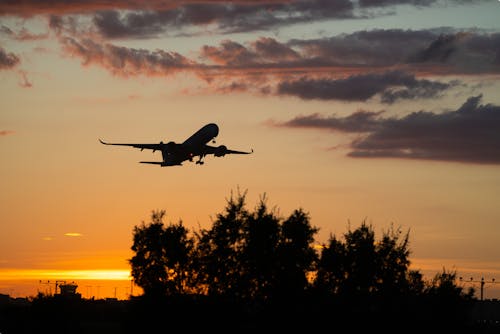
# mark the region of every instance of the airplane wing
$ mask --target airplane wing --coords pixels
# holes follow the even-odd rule
[[[150,149],[154,151],[159,150],[163,150],[161,149],[165,148],[166,144],[162,143],[152,144],[145,144],[125,143],[109,143],[105,142],[100,139],[99,140],[103,145],[107,145],[128,146],[141,149],[141,150],[146,149]]]

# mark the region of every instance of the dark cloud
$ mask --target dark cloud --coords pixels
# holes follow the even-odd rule
[[[491,73],[500,73],[500,33],[471,32],[455,31],[451,29],[442,28],[435,30],[405,30],[397,29],[362,31],[325,38],[301,40],[293,39],[287,42],[280,42],[270,38],[259,40],[246,46],[229,40],[225,41],[219,46],[205,46],[202,50],[202,55],[221,64],[234,66],[255,68],[257,64],[264,68],[289,69],[296,72],[300,71],[309,74],[313,71],[320,71],[331,76],[341,71],[351,71],[364,72],[375,69],[392,69],[397,68],[418,73],[432,74]]]
[[[251,90],[280,95],[291,95],[306,99],[362,101],[377,97],[384,103],[392,103],[406,99],[436,98],[441,96],[449,89],[459,84],[458,81],[438,81],[422,78],[422,76],[466,73],[471,74],[500,73],[500,34],[490,34],[478,32],[453,32],[445,29],[412,31],[411,30],[384,30],[362,31],[327,38],[281,42],[272,38],[260,38],[252,42],[244,44],[229,39],[216,46],[206,45],[200,49],[198,60],[190,59],[173,51],[136,49],[101,42],[97,39],[61,37],[64,52],[83,59],[83,63],[99,65],[114,73],[126,76],[141,75],[168,75],[176,71],[191,71],[216,87],[218,80],[223,80],[221,88],[229,82],[241,82],[251,80],[259,85]],[[51,25],[59,30],[60,20],[55,17],[51,20]],[[240,91],[252,85],[238,85]],[[232,90],[222,89],[227,92]]]
[[[457,32],[452,34],[441,34],[425,48],[417,52],[409,59],[408,63],[413,64],[441,64],[442,69],[449,72],[466,73],[500,73],[500,33],[484,34],[469,32]]]
[[[401,118],[380,118],[381,113],[365,112],[359,112],[349,116],[341,118],[334,116],[326,118],[315,114],[310,116],[298,117],[279,126],[319,128],[352,133],[368,132],[367,134],[356,139],[350,144],[352,151],[347,154],[352,157],[386,157],[479,163],[500,164],[500,106],[489,104],[480,104],[482,95],[471,97],[457,110],[438,113],[423,111],[415,112]]]
[[[423,79],[417,80],[414,75],[398,71],[390,71],[382,73],[372,73],[359,75],[355,75],[342,79],[313,79],[303,78],[299,80],[282,82],[278,85],[277,92],[278,95],[290,95],[297,96],[303,99],[339,100],[352,101],[364,101],[378,94],[381,94],[381,101],[385,103],[393,103],[397,100],[402,99],[432,98],[437,96],[445,90],[455,85],[457,82],[445,83]]]
[[[266,30],[274,27],[296,23],[337,18],[353,17],[353,4],[348,0],[327,1],[323,0],[308,0],[306,1],[294,1],[281,3],[273,2],[237,3],[232,2],[196,3],[190,3],[170,9],[157,11],[156,10],[132,11],[121,13],[117,11],[107,11],[96,14],[93,19],[94,26],[100,34],[108,38],[127,37],[149,37],[170,31],[179,31],[184,28],[188,27],[213,24],[215,29],[221,32],[226,33]]]
[[[399,5],[404,4],[418,6],[429,6],[439,1],[437,0],[359,0],[359,5],[362,7],[379,7]]]
[[[379,124],[378,118],[383,112],[359,111],[345,117],[337,117],[334,115],[330,117],[323,117],[316,113],[308,116],[300,116],[279,125],[280,126],[293,127],[326,129],[344,132],[368,132],[375,131]]]
[[[66,0],[40,1],[33,0],[5,1],[0,3],[0,15],[8,15],[31,16],[41,14],[58,15],[73,15],[80,14],[93,15],[93,26],[105,37],[149,37],[156,34],[188,27],[212,24],[219,30],[223,32],[238,32],[260,30],[264,30],[282,25],[328,19],[354,17],[353,11],[354,5],[352,0],[294,0],[270,0],[266,1],[258,0],[222,1],[212,0],[180,0],[155,0],[146,2],[137,0],[126,1]]]
[[[382,7],[400,5],[410,5],[419,7],[430,6],[435,4],[446,5],[459,5],[479,3],[489,1],[487,0],[448,0],[444,1],[438,0],[359,0],[359,7]]]
[[[53,0],[49,1],[31,0],[6,0],[0,2],[0,15],[15,15],[28,17],[43,14],[53,14],[57,15],[64,14],[71,14],[88,13],[105,10],[135,10],[154,9],[158,10],[170,8],[177,6],[184,1],[172,0],[150,0],[146,2],[142,0],[130,0],[126,1],[118,0],[109,0],[105,1],[99,0]]]
[[[18,1],[9,0],[0,2],[0,15],[10,15],[28,17],[38,15],[51,15],[58,16],[85,15],[91,17],[92,27],[86,27],[91,31],[97,31],[103,36],[109,38],[146,38],[165,33],[184,33],[182,29],[204,26],[211,23],[214,30],[224,33],[263,31],[291,24],[315,22],[324,20],[354,18],[362,18],[393,14],[393,10],[383,10],[384,8],[405,5],[420,7],[431,6],[437,3],[447,6],[460,4],[465,5],[484,0],[350,0],[237,0],[233,1],[221,0],[153,0],[149,1],[135,0],[122,1],[118,0],[53,0],[49,1],[29,0]]]
[[[16,54],[8,52],[0,46],[0,70],[12,69],[13,68],[20,63],[20,59]]]
[[[434,71],[438,73],[480,73],[485,72],[500,73],[500,33],[490,33],[454,31],[450,29],[428,30],[420,30],[414,31],[408,30],[392,29],[390,30],[383,30],[361,31],[322,39],[294,40],[289,41],[288,46],[300,48],[303,54],[309,58],[313,58],[322,63],[328,63],[332,65],[343,66],[375,67],[404,66],[423,71]]]

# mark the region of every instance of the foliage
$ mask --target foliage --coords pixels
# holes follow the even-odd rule
[[[312,269],[317,256],[312,246],[317,228],[311,227],[308,215],[302,210],[295,210],[291,216],[284,220],[275,211],[268,208],[267,199],[263,196],[253,212],[246,209],[246,192],[229,198],[224,212],[217,215],[211,229],[201,231],[196,242],[197,266],[194,271],[198,272],[200,284],[206,286],[207,294],[246,299],[268,299],[280,295],[301,293],[307,288],[307,272]]]
[[[409,271],[409,231],[403,236],[400,228],[395,229],[392,225],[388,231],[384,232],[380,241],[376,241],[373,227],[364,222],[356,230],[350,230],[344,234],[344,241],[339,240],[335,236],[331,236],[328,244],[323,246],[319,263],[317,269],[317,275],[314,283],[317,288],[334,295],[357,296],[375,295],[383,297],[391,297],[409,293],[410,289],[418,289],[419,281],[419,276]]]
[[[134,242],[132,248],[135,254],[130,260],[132,275],[137,285],[143,288],[145,296],[195,296],[242,305],[277,305],[278,312],[322,312],[333,309],[339,314],[356,314],[368,314],[375,319],[389,310],[403,322],[418,316],[432,318],[441,306],[452,310],[451,304],[473,299],[473,292],[465,293],[456,283],[456,273],[444,271],[428,283],[418,270],[410,270],[409,231],[403,233],[400,227],[392,226],[377,240],[373,227],[364,221],[355,229],[350,228],[340,237],[332,236],[319,252],[313,247],[318,229],[311,224],[309,214],[302,209],[296,209],[287,217],[280,216],[275,208],[269,208],[266,196],[262,196],[253,210],[247,209],[246,198],[247,192],[239,192],[227,198],[224,210],[217,214],[210,228],[189,232],[181,222],[164,226],[165,211],[153,211],[150,223],[134,227]],[[423,306],[425,302],[431,302],[437,309]]]
[[[183,292],[186,285],[186,274],[189,270],[189,263],[193,245],[191,240],[188,237],[188,230],[183,226],[181,221],[177,224],[171,224],[164,228],[163,219],[165,215],[165,211],[153,211],[151,217],[151,221],[148,225],[143,222],[142,225],[134,227],[133,246],[130,248],[136,253],[129,261],[132,268],[132,276],[136,284],[141,287],[146,295],[155,296],[170,295]]]

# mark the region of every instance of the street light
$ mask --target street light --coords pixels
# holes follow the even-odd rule
[[[472,276],[470,279],[471,280],[466,282],[476,283],[480,283],[480,300],[483,301],[484,291],[484,285],[487,283],[496,284],[495,279],[493,278],[492,277],[491,281],[486,281],[483,276],[481,279],[482,280],[474,280]],[[464,281],[462,277],[459,277],[460,281]]]

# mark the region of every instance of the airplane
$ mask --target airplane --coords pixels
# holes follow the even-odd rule
[[[161,140],[159,143],[147,144],[123,143],[109,143],[99,139],[102,144],[107,145],[130,146],[142,150],[149,149],[154,152],[159,150],[162,154],[162,161],[140,161],[140,163],[158,165],[162,167],[171,166],[182,166],[183,161],[188,161],[192,162],[194,157],[199,157],[195,164],[204,165],[203,157],[211,154],[217,157],[222,157],[228,154],[249,154],[253,153],[253,149],[249,152],[239,151],[228,149],[225,145],[215,146],[206,145],[211,141],[215,143],[214,138],[218,135],[219,131],[218,125],[214,123],[209,123],[202,127],[182,143],[176,143],[172,141],[165,143]]]

